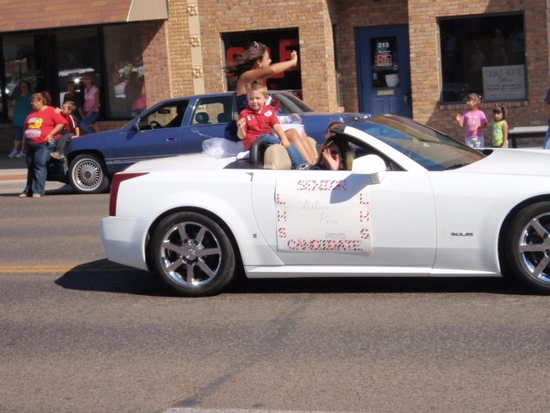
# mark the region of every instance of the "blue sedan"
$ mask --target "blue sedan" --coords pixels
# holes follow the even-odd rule
[[[234,93],[225,92],[169,99],[161,102],[148,109],[120,129],[96,133],[80,137],[71,141],[66,154],[66,161],[60,162],[53,159],[49,167],[48,180],[67,182],[79,193],[98,193],[108,190],[113,175],[138,161],[201,152],[203,141],[213,137],[223,137],[227,122],[238,117]],[[329,123],[337,120],[347,123],[369,116],[358,113],[324,113],[316,112],[290,92],[274,92],[270,92],[274,100],[272,104],[278,108],[280,115],[298,114],[309,136],[320,142],[324,139],[325,130]]]

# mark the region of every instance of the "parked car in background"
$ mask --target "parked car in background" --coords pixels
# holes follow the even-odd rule
[[[495,149],[475,150],[433,129],[397,115],[383,115],[336,128],[336,139],[347,141],[354,150],[352,170],[275,170],[243,160],[192,155],[140,162],[115,175],[111,192],[110,215],[101,221],[100,233],[109,260],[132,267],[157,273],[174,291],[186,296],[205,296],[219,293],[229,284],[235,274],[243,271],[248,278],[380,277],[499,277],[504,274],[516,278],[535,293],[550,294],[550,151]]]
[[[65,163],[52,161],[49,169],[48,180],[54,180],[70,183],[74,190],[80,193],[98,193],[108,189],[113,175],[136,162],[149,159],[202,152],[202,141],[215,137],[223,137],[225,128],[229,121],[238,117],[234,94],[230,92],[207,94],[170,99],[159,103],[150,108],[119,129],[86,135],[72,141],[69,145]],[[323,113],[315,111],[290,92],[273,91],[271,93],[280,115],[298,114],[308,135],[321,142],[328,124],[332,121],[339,120],[346,123],[369,116],[358,113]]]

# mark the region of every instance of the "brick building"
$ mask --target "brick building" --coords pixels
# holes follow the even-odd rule
[[[11,1],[0,0],[1,89],[0,124],[0,149],[8,151],[11,144],[12,97],[20,79],[29,80],[34,88],[50,90],[57,105],[64,94],[66,81],[91,70],[102,93],[101,129],[115,128],[129,119],[128,103],[118,82],[133,71],[145,76],[149,105],[174,96],[230,89],[222,67],[252,41],[262,41],[270,47],[274,61],[283,60],[294,48],[299,50],[300,66],[296,69],[268,82],[271,88],[299,89],[305,101],[319,110],[368,112],[374,114],[390,111],[405,114],[455,136],[460,136],[453,114],[465,110],[464,95],[473,91],[484,96],[483,108],[488,113],[495,102],[504,103],[510,110],[510,125],[545,125],[548,113],[542,101],[549,84],[548,27],[548,3],[541,0],[482,0],[477,2],[418,0],[293,0],[267,3],[255,8],[236,0],[120,0],[116,3],[96,0],[75,4],[66,0],[29,1],[24,8]]]

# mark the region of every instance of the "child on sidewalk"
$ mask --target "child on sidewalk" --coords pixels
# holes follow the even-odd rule
[[[480,148],[485,146],[483,128],[487,127],[488,122],[485,113],[478,108],[481,102],[481,97],[475,93],[470,93],[467,98],[467,102],[466,102],[468,110],[464,115],[456,114],[456,119],[460,126],[460,127],[466,127],[465,144],[473,148]]]
[[[492,146],[495,147],[508,148],[508,124],[506,119],[507,113],[505,106],[501,104],[495,104],[492,111],[493,115],[494,122],[493,127]]]
[[[53,158],[61,160],[65,159],[64,152],[65,147],[67,146],[71,139],[76,138],[80,136],[79,129],[76,118],[73,114],[77,108],[76,103],[72,101],[67,101],[62,105],[62,109],[60,112],[66,120],[65,128],[61,132],[61,136],[57,140],[56,151],[51,153],[51,155]]]
[[[282,144],[287,150],[291,159],[293,168],[295,168],[306,163],[305,159],[295,146],[289,141],[279,121],[274,107],[266,105],[267,100],[269,96],[266,86],[260,82],[254,82],[249,86],[247,94],[248,103],[248,107],[241,112],[237,124],[238,128],[237,135],[243,141],[245,150],[249,150],[254,141],[260,138],[271,144]],[[271,128],[275,132],[278,137],[271,135]]]

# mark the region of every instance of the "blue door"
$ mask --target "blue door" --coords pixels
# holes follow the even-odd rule
[[[412,117],[411,87],[410,76],[410,54],[409,49],[408,26],[386,26],[374,28],[360,28],[356,30],[356,39],[358,62],[358,70],[360,105],[360,112],[369,113],[374,116],[385,113],[392,113]]]

